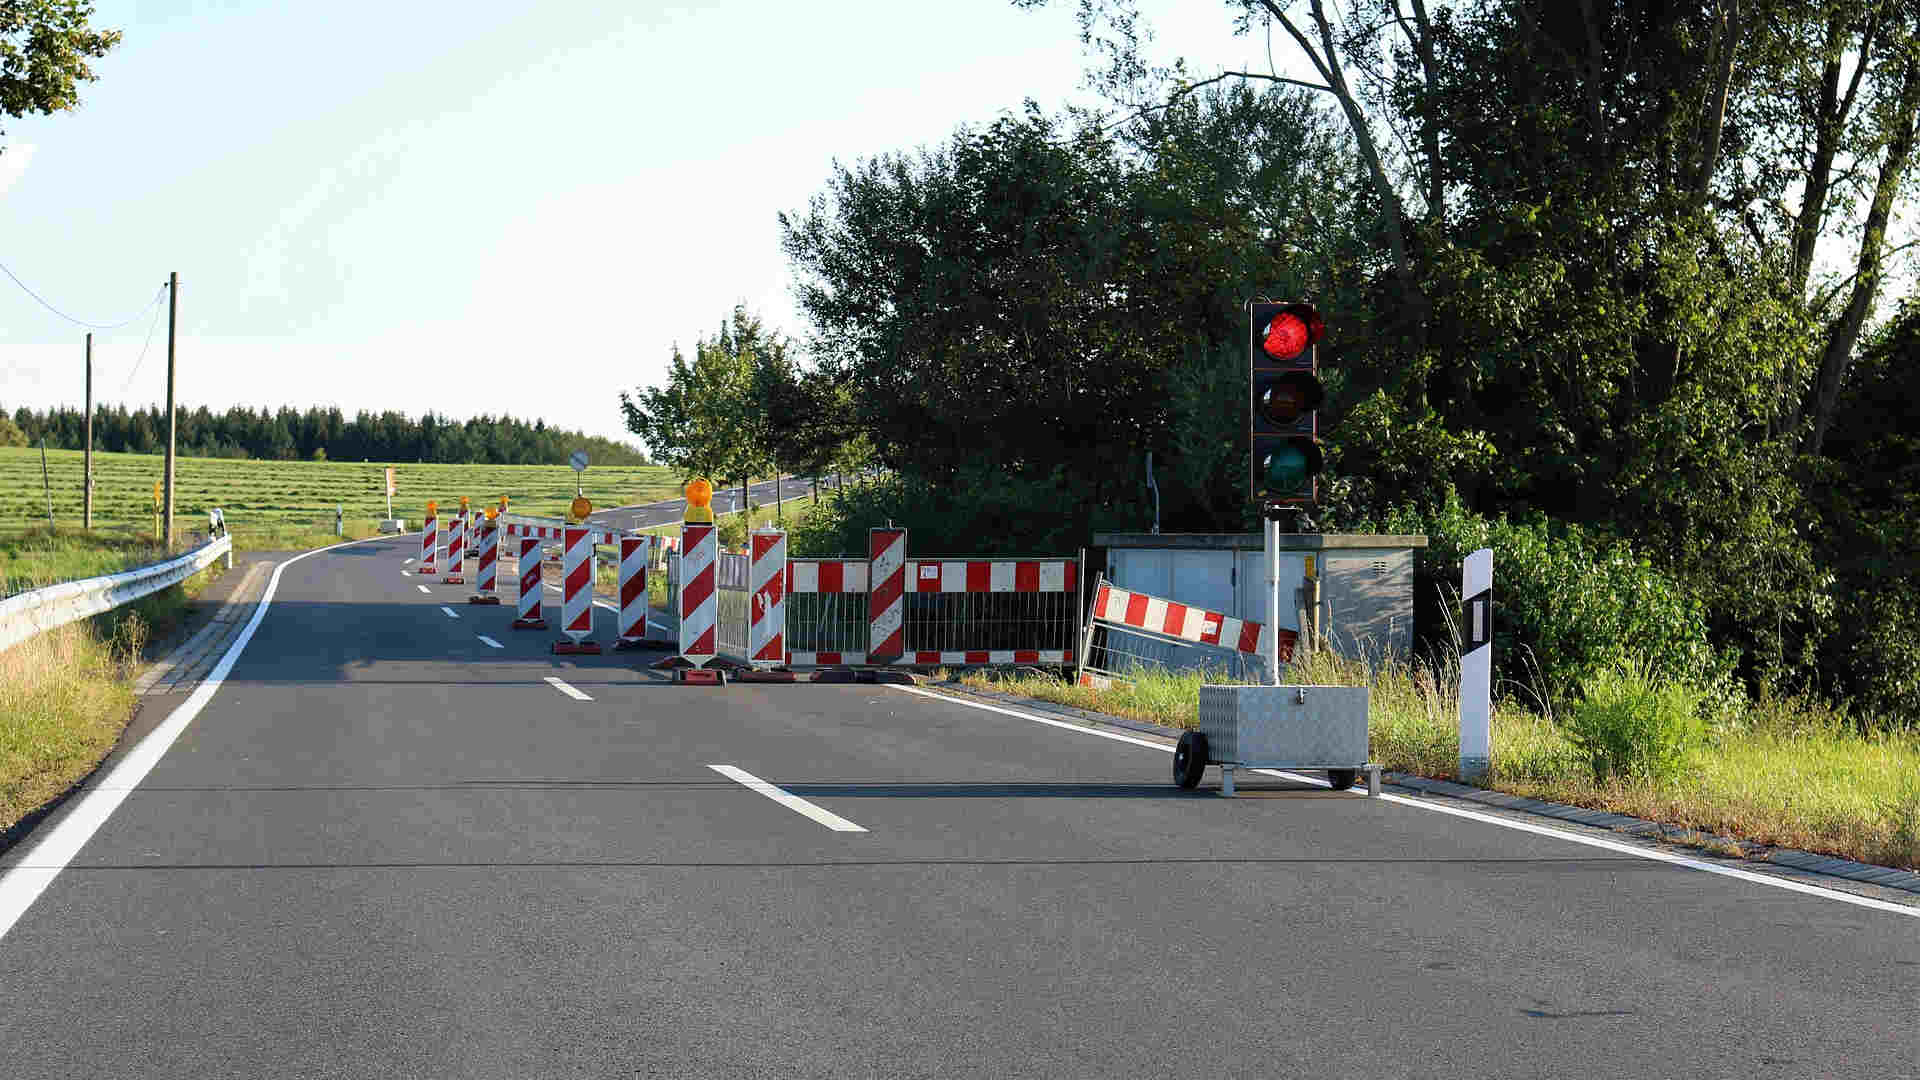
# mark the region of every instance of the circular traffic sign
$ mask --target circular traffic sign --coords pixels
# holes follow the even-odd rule
[[[570,464],[572,469],[577,472],[584,471],[588,466],[588,456],[583,450],[574,450],[570,456]]]

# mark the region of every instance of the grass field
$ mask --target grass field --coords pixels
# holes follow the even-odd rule
[[[476,508],[492,505],[504,494],[515,512],[563,517],[575,491],[575,475],[568,466],[509,466],[244,460],[181,458],[176,461],[176,528],[204,527],[207,509],[221,507],[238,540],[271,530],[331,533],[336,505],[348,521],[370,523],[386,516],[383,469],[390,464],[397,470],[393,512],[417,528],[428,499],[453,507],[464,494]],[[116,533],[153,535],[152,488],[164,472],[163,456],[95,453],[94,525]],[[38,448],[0,448],[0,532],[46,523],[47,503]],[[677,473],[663,465],[632,467],[590,467],[581,477],[585,494],[600,508],[676,498],[680,493]],[[82,514],[83,452],[47,451],[47,468],[56,525],[79,525]]]

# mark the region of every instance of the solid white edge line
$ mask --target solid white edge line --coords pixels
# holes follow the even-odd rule
[[[486,635],[477,635],[480,641],[493,648],[500,649],[505,648],[501,643]]]
[[[452,609],[448,606],[442,605],[441,609],[446,615],[452,618],[459,618],[459,615]]]
[[[344,542],[308,551],[278,564],[251,618],[213,670],[185,702],[137,743],[108,773],[99,784],[84,789],[72,809],[13,866],[0,877],[0,940],[5,936],[132,791],[142,781],[221,686],[268,611],[282,573],[289,566],[311,556],[354,544],[386,540],[392,537],[378,537]]]
[[[710,764],[709,768],[778,803],[820,823],[837,832],[868,832],[865,828],[734,766]]]
[[[593,701],[591,697],[556,677],[546,676],[545,681],[576,700],[585,701]]]
[[[1596,837],[1583,836],[1550,827],[1437,804],[1425,800],[1384,793],[1378,798],[1396,804],[1468,819],[1746,881],[1920,919],[1920,909],[1736,868],[1715,865],[1691,858]],[[904,692],[1002,714],[1076,732],[1139,745],[1171,753],[1175,747],[1166,744],[1091,729],[1081,725],[1046,718],[990,704],[971,701],[913,687],[883,684]],[[1254,769],[1263,774],[1324,784],[1315,778],[1280,770]]]

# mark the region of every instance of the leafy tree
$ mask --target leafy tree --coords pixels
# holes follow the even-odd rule
[[[21,447],[29,445],[28,439],[18,424],[10,417],[0,414],[0,446],[9,447]]]
[[[704,475],[718,484],[765,471],[771,463],[764,411],[759,406],[754,375],[763,355],[775,368],[784,363],[785,344],[763,327],[759,319],[738,305],[713,339],[699,339],[691,362],[675,347],[669,365],[667,385],[619,395],[627,428],[649,446],[660,461],[690,476]]]
[[[34,113],[45,115],[75,109],[79,103],[78,84],[96,79],[87,61],[105,56],[122,38],[118,30],[96,31],[87,26],[94,8],[83,0],[0,0],[0,115],[15,118]]]

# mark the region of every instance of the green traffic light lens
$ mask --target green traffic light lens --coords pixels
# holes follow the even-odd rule
[[[1269,492],[1282,495],[1290,494],[1304,487],[1308,478],[1308,462],[1305,454],[1295,446],[1287,445],[1275,449],[1266,454],[1262,462],[1262,472]]]

